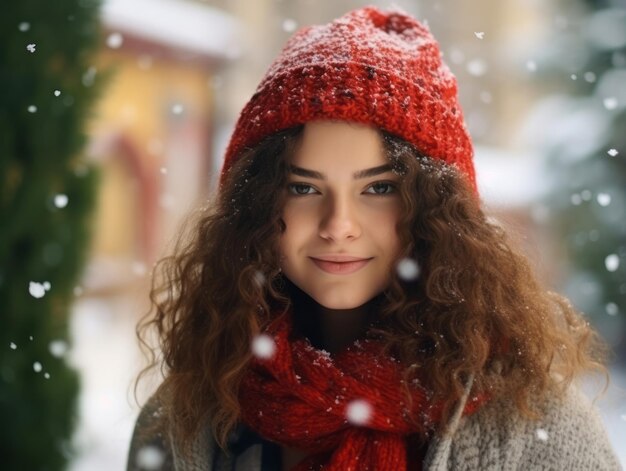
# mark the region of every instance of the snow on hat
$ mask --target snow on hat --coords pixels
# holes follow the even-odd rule
[[[472,143],[464,122],[461,108],[458,100],[456,79],[442,60],[438,45],[428,28],[406,13],[398,11],[382,11],[374,7],[364,7],[350,12],[326,25],[305,27],[295,33],[272,64],[251,98],[242,110],[226,151],[222,172],[222,179],[241,151],[257,144],[265,137],[279,131],[314,120],[324,119],[349,121],[372,125],[402,138],[412,144],[423,154],[456,165],[469,179],[472,186],[476,190]]]

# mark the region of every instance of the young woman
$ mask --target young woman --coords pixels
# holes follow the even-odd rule
[[[603,371],[600,342],[585,320],[561,297],[548,291],[535,280],[526,260],[513,249],[501,227],[488,220],[481,209],[472,160],[473,151],[458,102],[455,79],[441,60],[437,43],[426,28],[405,13],[367,8],[355,10],[327,25],[302,29],[289,41],[242,112],[228,148],[215,202],[196,215],[189,238],[182,237],[176,253],[163,261],[151,295],[155,310],[138,328],[143,341],[156,330],[159,340],[151,366],[163,363],[164,381],[141,411],[131,445],[128,469],[222,470],[267,470],[620,469],[595,410],[572,384],[574,378],[593,368]]]

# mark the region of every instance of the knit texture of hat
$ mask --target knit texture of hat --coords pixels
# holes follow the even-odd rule
[[[372,125],[408,141],[423,154],[454,165],[469,178],[472,187],[476,190],[472,143],[464,122],[461,108],[458,100],[456,79],[442,60],[438,45],[428,28],[406,13],[397,11],[382,11],[374,7],[365,7],[348,13],[326,25],[306,27],[295,33],[272,64],[254,94],[242,110],[226,151],[222,172],[222,178],[243,150],[256,145],[265,137],[282,130],[314,120],[340,120]]]

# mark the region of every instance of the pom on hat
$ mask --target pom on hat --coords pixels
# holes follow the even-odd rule
[[[265,137],[279,131],[311,121],[324,119],[350,121],[378,127],[411,143],[423,154],[454,165],[469,178],[471,184],[476,191],[473,149],[458,100],[456,79],[442,60],[438,45],[428,28],[406,13],[395,11],[382,11],[374,7],[365,7],[348,13],[326,25],[306,27],[295,33],[272,64],[251,98],[242,110],[227,149],[222,170],[222,179],[241,151],[257,144]]]

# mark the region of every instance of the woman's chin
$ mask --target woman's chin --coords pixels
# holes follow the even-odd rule
[[[311,296],[318,304],[324,308],[331,310],[350,310],[360,308],[374,297],[356,297],[349,294],[346,296],[330,296],[326,295],[322,296]]]

